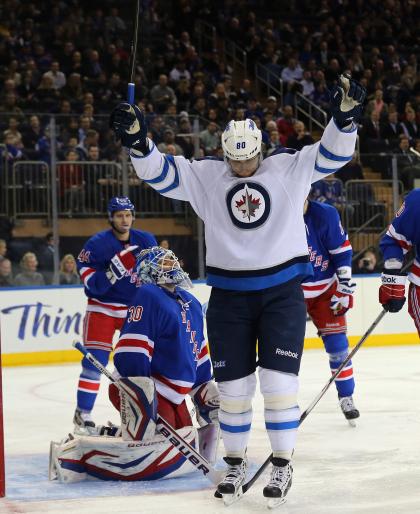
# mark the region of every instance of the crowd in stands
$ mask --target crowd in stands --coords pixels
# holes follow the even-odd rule
[[[150,137],[163,152],[188,158],[207,156],[221,157],[220,133],[230,119],[252,118],[263,132],[264,152],[268,156],[285,146],[299,150],[320,136],[308,132],[306,118],[298,119],[294,104],[304,97],[327,111],[330,89],[341,72],[349,72],[366,87],[369,95],[364,117],[359,128],[361,152],[336,175],[342,185],[350,179],[363,179],[363,166],[375,168],[385,180],[391,178],[390,154],[397,154],[399,178],[409,190],[420,176],[420,88],[418,62],[420,6],[409,0],[367,0],[354,2],[329,0],[297,0],[289,3],[248,0],[231,1],[153,0],[143,3],[137,64],[135,68],[136,101],[146,112]],[[96,184],[74,162],[120,161],[123,152],[108,126],[108,116],[113,106],[125,99],[130,67],[130,49],[133,26],[132,5],[110,1],[52,0],[4,0],[0,7],[0,76],[3,86],[0,92],[0,161],[35,160],[51,164],[50,117],[55,114],[58,158],[62,163],[60,187],[71,192],[71,212],[85,209]],[[254,74],[255,64],[264,65],[283,85],[283,99],[274,90],[265,97],[259,95]],[[222,41],[227,38],[246,51],[248,69],[239,76],[224,57]],[[333,203],[342,211],[348,210],[342,190],[333,191],[331,185],[319,184],[312,191],[315,198]],[[195,30],[199,19],[216,26],[218,39],[208,46]]]

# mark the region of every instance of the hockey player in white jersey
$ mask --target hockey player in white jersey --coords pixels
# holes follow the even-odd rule
[[[274,154],[262,161],[261,132],[252,120],[230,121],[222,134],[223,160],[208,158],[190,161],[182,157],[162,154],[148,138],[144,115],[138,107],[124,103],[117,106],[111,115],[110,124],[123,145],[129,148],[132,162],[138,176],[164,196],[189,202],[205,225],[207,282],[212,288],[207,314],[207,326],[214,373],[220,392],[219,418],[228,466],[226,477],[217,488],[227,504],[240,496],[247,469],[245,454],[252,422],[252,401],[256,387],[255,368],[259,367],[260,388],[265,404],[265,424],[273,453],[271,478],[262,492],[271,505],[283,501],[292,482],[292,458],[300,416],[297,400],[299,371],[306,323],[306,310],[301,284],[302,279],[311,274],[303,215],[303,206],[312,183],[336,171],[352,158],[356,139],[356,120],[360,117],[366,93],[364,88],[348,77],[341,77],[331,96],[332,119],[326,127],[320,142],[303,148],[300,152],[288,150]],[[258,357],[255,349],[258,339]]]

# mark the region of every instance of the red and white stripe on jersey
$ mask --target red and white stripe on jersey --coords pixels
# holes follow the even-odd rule
[[[153,378],[155,382],[157,392],[170,401],[178,405],[185,399],[185,395],[189,393],[192,389],[193,383],[180,380],[176,380],[165,377],[159,374],[153,374]]]
[[[420,286],[420,263],[415,259],[408,275],[408,277],[409,281],[418,286]]]
[[[98,312],[112,317],[121,318],[125,318],[127,314],[127,306],[123,304],[117,303],[106,302],[100,301],[94,298],[88,298],[87,312]]]
[[[329,288],[337,279],[335,273],[332,277],[325,279],[313,282],[308,282],[302,283],[302,286],[305,298],[313,298],[319,296]]]
[[[344,367],[335,380],[339,382],[342,381],[348,380],[353,378],[353,369],[352,364],[347,365],[349,366]],[[337,370],[332,369],[332,375]]]
[[[100,385],[100,381],[81,377],[79,380],[78,387],[78,391],[81,391],[87,393],[92,393],[96,394],[99,390]]]
[[[94,268],[88,267],[81,267],[79,271],[80,276],[85,287],[88,288],[88,282],[89,280],[95,272],[96,271]]]
[[[403,250],[404,255],[405,254],[410,250],[412,246],[412,242],[408,240],[407,240],[405,236],[397,232],[393,225],[391,223],[389,227],[386,234],[390,237],[394,239]]]
[[[154,349],[154,342],[145,335],[136,333],[126,333],[121,336],[115,348],[114,354],[121,353],[142,353],[148,358],[149,362],[152,360]]]
[[[331,255],[334,255],[342,253],[349,251],[352,251],[352,247],[350,242],[348,238],[347,238],[342,245],[341,245],[337,248],[336,249],[328,250]]]
[[[202,343],[201,349],[199,355],[198,354],[197,368],[209,360],[209,356],[208,347],[206,342],[205,339]]]

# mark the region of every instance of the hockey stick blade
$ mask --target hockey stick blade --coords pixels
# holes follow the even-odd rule
[[[218,485],[224,476],[224,472],[216,470],[212,465],[183,438],[176,431],[164,418],[157,414],[157,423],[161,425],[157,431],[170,442],[178,452],[186,458],[191,464],[214,484]],[[84,357],[114,384],[119,388],[119,382],[83,345],[79,342],[74,341],[73,346],[84,355]]]
[[[299,427],[324,395],[340,373],[359,349],[367,338],[379,323],[387,312],[385,309],[383,309],[359,341],[354,347],[347,357],[330,378],[324,387],[321,391],[302,414],[299,421]],[[251,479],[242,486],[242,492],[245,493],[256,481],[261,475],[270,463],[273,454],[270,455],[251,478]]]

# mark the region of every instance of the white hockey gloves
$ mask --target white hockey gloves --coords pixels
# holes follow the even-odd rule
[[[345,127],[350,126],[352,122],[357,122],[361,116],[363,111],[363,106],[366,96],[366,89],[360,84],[346,75],[341,75],[339,78],[338,84],[334,86],[330,92],[330,107],[331,113],[337,125],[341,129]]]
[[[214,381],[209,381],[195,388],[189,393],[196,408],[197,421],[201,427],[211,423],[218,423],[218,412],[220,405],[219,391]]]

